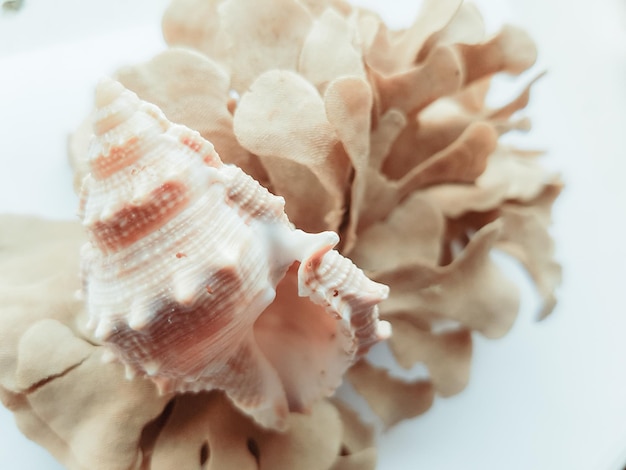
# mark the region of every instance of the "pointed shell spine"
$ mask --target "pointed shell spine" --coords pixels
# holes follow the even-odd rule
[[[344,257],[335,250],[321,250],[302,263],[300,278],[300,295],[308,295],[315,302],[325,307],[328,313],[342,319],[350,325],[357,343],[357,356],[365,354],[369,348],[377,342],[389,336],[388,325],[378,319],[378,304],[388,296],[388,287],[370,280],[350,259]]]

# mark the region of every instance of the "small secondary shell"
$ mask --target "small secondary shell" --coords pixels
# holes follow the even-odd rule
[[[89,151],[90,174],[85,178],[81,194],[80,213],[89,241],[82,250],[84,291],[94,337],[109,344],[131,374],[145,374],[157,383],[163,393],[221,389],[241,408],[265,426],[281,428],[289,410],[306,410],[318,399],[333,392],[346,369],[373,344],[389,335],[388,324],[378,321],[377,304],[388,295],[387,287],[369,280],[353,263],[332,249],[339,239],[334,232],[311,234],[293,228],[284,212],[284,200],[272,194],[237,167],[223,164],[212,145],[193,130],[169,122],[158,108],[141,100],[120,84],[108,79],[101,81],[96,93],[95,136]]]

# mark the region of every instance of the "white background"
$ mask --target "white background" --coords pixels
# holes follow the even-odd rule
[[[527,27],[539,44],[541,61],[536,70],[547,68],[550,73],[535,86],[528,111],[535,130],[514,140],[550,151],[545,165],[562,171],[567,188],[555,208],[554,233],[565,275],[556,312],[541,324],[532,319],[538,303],[528,282],[523,283],[524,306],[512,333],[496,342],[476,338],[471,384],[460,396],[437,400],[432,409],[418,419],[399,425],[380,438],[380,469],[457,469],[618,470],[626,464],[626,231],[626,0],[567,1],[563,0],[478,0],[491,31],[505,20]],[[148,59],[164,47],[159,27],[166,0],[53,0],[26,0],[23,10],[16,14],[0,14],[0,212],[34,213],[59,218],[74,218],[76,203],[65,152],[66,138],[91,107],[93,88],[99,77],[121,65]],[[26,440],[15,427],[11,414],[0,406],[0,470],[61,469],[44,450]],[[363,1],[396,26],[406,25],[416,14],[419,2],[406,0]]]

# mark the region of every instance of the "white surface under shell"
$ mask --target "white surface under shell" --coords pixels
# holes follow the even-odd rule
[[[526,27],[539,43],[540,63],[536,70],[547,68],[550,73],[535,86],[527,112],[535,126],[530,135],[510,136],[518,143],[548,149],[547,166],[562,170],[567,187],[556,207],[554,233],[565,279],[559,294],[560,302],[552,317],[539,325],[532,320],[537,303],[529,283],[524,281],[522,312],[509,336],[495,342],[476,337],[471,383],[463,393],[450,399],[437,399],[432,409],[418,419],[401,424],[379,438],[380,469],[454,469],[619,470],[626,464],[626,307],[623,286],[626,275],[626,185],[623,181],[626,167],[626,5],[623,0],[599,0],[592,3],[580,0],[476,0],[492,29],[505,20]],[[101,1],[79,2],[75,0],[27,0],[19,14],[0,13],[0,212],[36,213],[57,218],[75,218],[76,202],[65,151],[66,137],[90,109],[97,80],[121,65],[148,59],[164,47],[159,30],[161,13],[168,0]],[[21,436],[9,412],[0,406],[0,470],[61,469],[45,451]],[[411,21],[420,3],[407,0],[358,1],[382,12],[391,24],[400,26]],[[503,90],[523,85],[523,81],[516,84],[504,81]],[[512,268],[513,275],[525,279]]]

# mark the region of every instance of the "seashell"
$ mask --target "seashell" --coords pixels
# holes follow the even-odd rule
[[[305,411],[318,399],[333,392],[347,368],[375,343],[389,336],[389,324],[378,320],[378,303],[387,296],[388,288],[370,280],[353,263],[332,249],[339,240],[334,232],[310,234],[294,228],[284,212],[284,199],[272,194],[236,166],[223,164],[213,147],[195,131],[170,123],[157,107],[143,101],[115,81],[106,78],[97,87],[94,133],[88,156],[91,173],[84,179],[79,212],[89,240],[82,250],[83,288],[89,316],[89,325],[96,339],[105,342],[126,366],[129,377],[138,374],[151,378],[163,393],[222,389],[236,405],[266,427],[283,428],[288,411]]]

